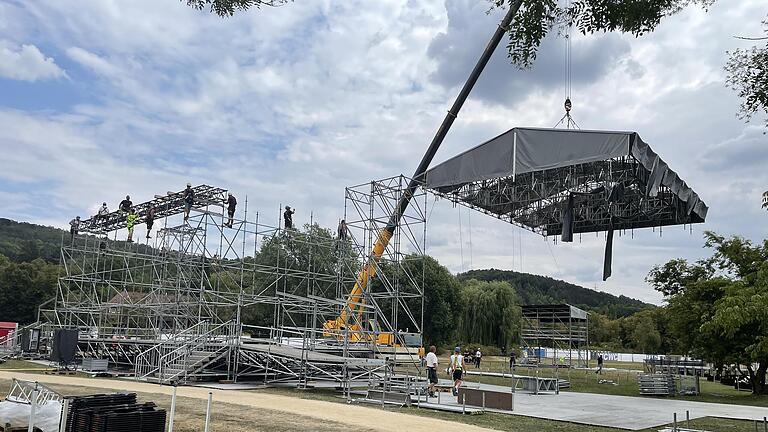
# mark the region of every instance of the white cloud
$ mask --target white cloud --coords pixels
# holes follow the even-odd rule
[[[344,187],[402,173],[410,175],[469,70],[495,27],[498,16],[488,16],[476,2],[449,0],[316,1],[249,12],[225,19],[190,9],[181,2],[86,0],[77,8],[61,0],[45,0],[0,5],[0,38],[21,38],[63,53],[84,71],[71,86],[89,97],[71,107],[41,112],[0,109],[0,166],[0,205],[5,215],[34,221],[69,220],[73,214],[84,214],[105,199],[112,205],[128,192],[138,201],[192,181],[231,188],[241,201],[248,194],[249,213],[278,220],[280,203],[298,208],[297,222],[313,219],[333,228],[344,207]],[[723,84],[724,51],[736,45],[732,34],[759,33],[762,1],[750,0],[734,6],[718,1],[707,14],[695,7],[664,21],[656,33],[639,39],[622,35],[577,36],[574,53],[584,56],[574,63],[574,116],[582,127],[637,130],[711,207],[708,223],[689,233],[675,226],[659,233],[644,229],[615,240],[614,276],[605,283],[600,280],[604,237],[587,236],[572,245],[557,244],[477,213],[471,214],[472,267],[508,268],[552,276],[587,286],[656,302],[662,299],[642,281],[650,266],[678,256],[700,258],[702,228],[757,238],[768,236],[759,219],[759,188],[768,181],[760,132],[734,118],[739,101]],[[472,94],[437,156],[436,163],[515,126],[552,126],[562,115],[563,92],[560,83],[560,40],[549,41],[538,68],[524,73],[504,64],[503,51],[478,84],[486,90]],[[446,200],[436,203],[429,228],[430,252],[455,272],[469,267],[468,218],[460,242],[457,212]],[[437,82],[440,72],[456,73],[455,79]],[[730,168],[749,157],[749,171]],[[489,94],[500,79],[507,83],[499,94]],[[32,198],[13,205],[21,189]],[[442,52],[435,47],[442,42],[450,42]]]
[[[20,46],[15,46],[6,40],[0,39],[0,77],[31,82],[42,80],[55,79],[65,76],[65,72],[56,64],[53,58],[45,56],[35,45],[27,44],[23,44]]]

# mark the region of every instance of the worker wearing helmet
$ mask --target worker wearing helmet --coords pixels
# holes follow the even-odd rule
[[[285,210],[283,214],[284,218],[284,225],[285,229],[292,229],[293,227],[292,215],[295,213],[295,210],[292,210],[291,207],[286,205]]]
[[[75,217],[77,218],[72,219],[69,223],[71,227],[70,231],[71,237],[71,241],[74,241],[75,236],[77,235],[79,230],[81,221],[80,216]]]
[[[194,203],[195,197],[195,193],[191,186],[191,183],[187,183],[186,188],[183,192],[183,197],[185,212],[184,221],[186,222],[188,220],[190,211]]]
[[[146,213],[145,222],[147,230],[146,234],[146,238],[148,241],[151,237],[150,234],[153,227],[154,222],[156,214],[156,209],[154,205],[150,203],[149,207]]]
[[[129,195],[127,195],[125,199],[120,202],[119,206],[119,210],[124,213],[127,214],[132,207],[132,202]]]
[[[228,223],[226,224],[229,228],[233,228],[234,216],[236,209],[237,201],[233,194],[229,191],[227,201],[225,202],[227,205],[228,219]]]
[[[106,202],[103,202],[103,203],[99,210],[98,211],[97,215],[99,219],[100,219],[102,223],[106,223],[109,214],[109,210]]]
[[[464,362],[464,357],[461,353],[461,349],[457,346],[454,350],[454,354],[450,356],[450,368],[454,382],[453,393],[454,396],[458,396],[458,390],[462,383],[463,374],[465,365]]]
[[[138,216],[135,212],[133,208],[131,208],[127,216],[126,220],[126,224],[128,231],[128,235],[127,242],[133,242],[132,238],[136,222],[137,222]]]

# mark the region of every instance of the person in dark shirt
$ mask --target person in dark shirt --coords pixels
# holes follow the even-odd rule
[[[150,204],[150,206],[148,210],[147,211],[145,219],[147,229],[146,238],[146,239],[150,239],[150,233],[152,229],[154,222],[156,211],[154,205]]]
[[[190,211],[194,203],[195,197],[195,193],[191,186],[191,183],[187,183],[187,187],[183,192],[183,199],[185,207],[185,214],[184,219],[185,223],[188,220]]]
[[[346,223],[344,219],[342,219],[339,224],[337,229],[338,239],[342,241],[346,240],[347,236],[347,227]]]
[[[130,210],[132,207],[132,202],[129,195],[128,194],[124,200],[120,202],[119,206],[119,210],[127,214]]]
[[[233,226],[234,216],[236,209],[237,203],[236,199],[231,192],[228,194],[228,198],[226,202],[227,206],[228,216],[228,221],[227,226],[232,229]]]
[[[292,210],[290,206],[285,206],[285,210],[283,214],[284,218],[284,223],[285,229],[292,229],[293,227],[292,215],[295,213],[295,210]]]

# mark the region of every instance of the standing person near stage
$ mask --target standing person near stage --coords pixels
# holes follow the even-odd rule
[[[138,216],[132,208],[131,208],[128,214],[126,219],[126,223],[128,231],[128,235],[127,242],[133,242],[132,238],[136,222],[137,222]]]
[[[129,212],[132,207],[132,202],[129,195],[127,195],[125,199],[120,202],[119,207],[119,211],[124,212],[122,213],[126,214]]]
[[[509,366],[511,371],[514,369],[516,362],[516,356],[514,351],[511,351],[510,354],[509,362]]]
[[[156,213],[156,210],[153,204],[149,204],[151,205],[147,211],[145,219],[147,229],[146,238],[148,240],[151,238],[150,235],[154,222]]]
[[[295,213],[295,210],[292,210],[290,206],[285,206],[285,210],[283,214],[284,220],[284,225],[285,229],[292,229],[293,227],[292,215]]]
[[[228,194],[228,198],[226,202],[227,206],[228,216],[228,221],[227,225],[230,229],[233,227],[234,215],[236,210],[237,200],[231,192]]]
[[[184,222],[188,221],[189,216],[192,205],[193,206],[195,198],[195,193],[191,186],[191,183],[187,183],[186,188],[183,192],[183,199],[185,211],[184,214]]]
[[[464,357],[461,353],[460,347],[456,347],[454,350],[454,354],[450,356],[450,364],[449,368],[452,373],[452,375],[454,382],[454,386],[452,392],[454,396],[458,396],[458,390],[462,383],[464,369],[465,367],[464,361]]]
[[[427,353],[426,358],[426,363],[428,380],[429,384],[428,391],[428,397],[435,397],[435,386],[438,382],[437,368],[438,364],[438,359],[436,355],[436,348],[433,344],[429,349],[429,353]]]
[[[69,223],[71,228],[70,227],[71,241],[73,242],[75,237],[78,233],[81,221],[80,216],[75,217],[77,218],[72,219]]]
[[[476,351],[474,359],[475,367],[476,368],[480,368],[482,354],[479,348]]]

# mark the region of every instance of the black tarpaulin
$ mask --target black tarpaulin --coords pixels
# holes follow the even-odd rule
[[[707,207],[694,191],[642,140],[636,132],[529,128],[514,128],[490,140],[441,163],[426,172],[424,178],[425,188],[447,193],[469,183],[502,178],[512,178],[520,174],[607,160],[628,156],[634,157],[644,169],[647,179],[646,195],[652,197],[657,196],[659,187],[665,186],[682,201],[686,203],[686,210],[694,222],[706,219]]]
[[[611,276],[612,272],[612,249],[613,243],[614,231],[612,228],[608,230],[606,238],[606,243],[604,260],[603,275],[603,281],[605,281]]]

